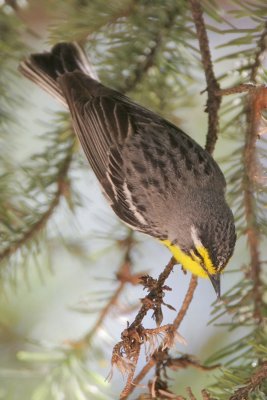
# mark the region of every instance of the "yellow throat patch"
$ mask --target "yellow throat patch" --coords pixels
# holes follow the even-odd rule
[[[193,274],[203,278],[208,278],[208,275],[202,267],[201,264],[201,259],[191,250],[191,256],[182,251],[179,247],[173,244],[168,240],[163,240],[162,243],[169,248],[175,259],[182,265],[184,269],[191,271]],[[204,262],[205,267],[210,275],[216,274],[216,270],[210,258],[208,251],[205,247],[201,246],[197,246],[196,248],[198,252],[201,256]]]

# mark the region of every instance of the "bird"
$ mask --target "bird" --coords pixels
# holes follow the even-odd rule
[[[224,175],[213,157],[193,139],[179,128],[156,113],[136,103],[125,95],[102,84],[90,63],[84,50],[75,42],[59,42],[49,51],[32,54],[20,63],[19,70],[26,77],[55,97],[69,109],[74,130],[92,169],[97,177],[107,201],[120,219],[134,230],[142,232],[159,240],[170,250],[176,262],[194,275],[210,279],[218,298],[220,297],[220,277],[234,251],[236,239],[234,216],[225,198],[226,183]]]

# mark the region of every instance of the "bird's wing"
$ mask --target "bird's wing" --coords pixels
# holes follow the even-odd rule
[[[126,184],[125,167],[122,152],[126,140],[134,134],[134,128],[131,116],[123,102],[113,99],[114,93],[119,97],[125,97],[118,93],[105,87],[89,77],[79,72],[75,72],[64,75],[58,79],[60,85],[68,104],[72,116],[73,126],[88,160],[93,170],[101,184],[105,194],[110,204],[119,217],[130,226],[146,233],[151,233],[151,228],[132,203],[131,194]]]
[[[162,229],[166,206],[174,199],[179,200],[180,193],[185,187],[196,186],[203,188],[215,184],[222,192],[225,184],[223,175],[211,156],[186,134],[167,121],[150,111],[134,103],[130,99],[111,89],[107,88],[81,72],[63,74],[58,80],[71,112],[74,128],[90,164],[100,182],[113,209],[122,220],[134,228],[153,235],[163,238],[165,234]]]

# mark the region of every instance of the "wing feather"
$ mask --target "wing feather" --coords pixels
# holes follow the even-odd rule
[[[92,89],[87,91],[86,96],[81,96],[78,90],[75,90],[75,83],[72,76],[76,74],[67,74],[60,78],[61,85],[69,106],[72,115],[74,128],[90,164],[101,184],[115,212],[130,226],[146,232],[145,224],[145,220],[132,202],[125,179],[125,170],[122,155],[122,151],[126,138],[133,133],[133,127],[131,123],[131,118],[126,107],[115,99],[109,97],[103,93],[94,93]],[[83,75],[79,77],[84,80],[84,88],[89,84],[95,84],[95,81]],[[67,79],[70,78],[71,82]]]

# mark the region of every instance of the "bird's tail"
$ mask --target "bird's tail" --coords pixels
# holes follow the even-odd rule
[[[99,80],[97,75],[90,64],[83,50],[75,43],[58,43],[48,52],[33,54],[19,65],[19,71],[26,77],[41,87],[59,100],[66,106],[66,103],[59,85],[56,78],[69,72],[80,71],[96,80]]]

